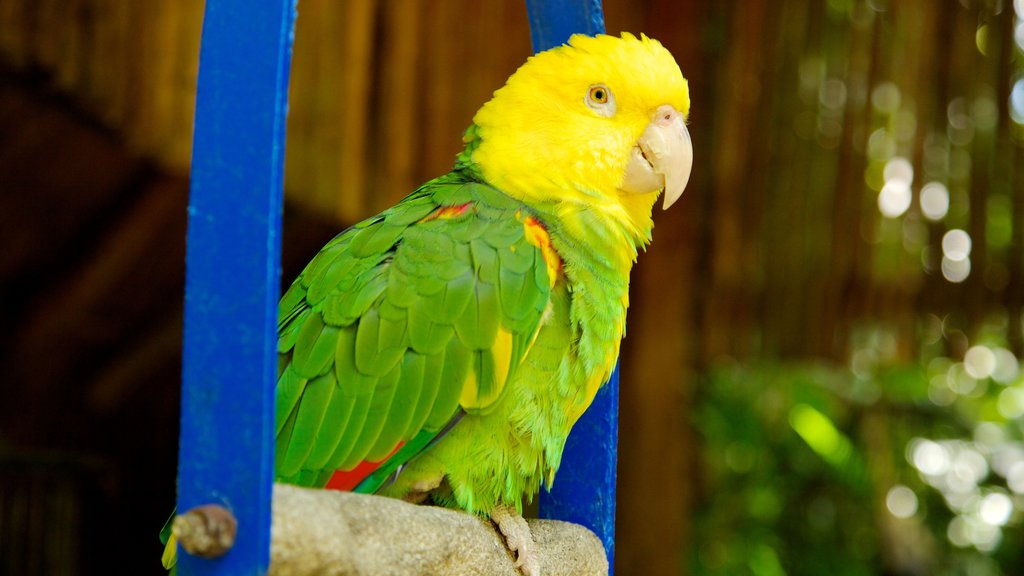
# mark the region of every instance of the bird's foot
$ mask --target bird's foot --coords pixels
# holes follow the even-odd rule
[[[525,576],[541,576],[539,555],[528,524],[513,506],[497,506],[490,513],[491,518],[505,538],[507,547],[516,557],[515,566],[520,569]]]
[[[440,487],[444,478],[442,474],[438,476],[421,480],[413,484],[408,492],[402,497],[404,501],[416,504],[420,504],[427,500],[427,499],[434,490]]]

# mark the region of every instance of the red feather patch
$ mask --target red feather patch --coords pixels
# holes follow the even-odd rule
[[[345,491],[351,491],[361,482],[377,469],[400,449],[405,443],[400,441],[391,452],[382,460],[377,462],[363,461],[350,470],[344,471],[336,471],[325,486],[326,489]]]
[[[421,222],[426,222],[437,219],[453,219],[465,214],[472,204],[468,202],[460,205],[450,206],[444,206],[439,208],[425,217],[421,219]]]

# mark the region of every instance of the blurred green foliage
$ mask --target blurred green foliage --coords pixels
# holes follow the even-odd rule
[[[1022,524],[1024,509],[1024,381],[1016,358],[998,338],[1000,322],[988,327],[960,361],[943,355],[942,338],[922,346],[919,361],[905,362],[886,357],[892,338],[880,327],[861,331],[849,367],[822,364],[721,361],[706,377],[693,424],[702,436],[702,505],[697,518],[690,567],[693,574],[809,575],[926,574],[1012,575],[1024,564]],[[922,327],[925,342],[930,328]]]

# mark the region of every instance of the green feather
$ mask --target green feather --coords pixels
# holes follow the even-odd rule
[[[415,286],[413,283],[413,277],[400,269],[399,265],[390,266],[388,271],[389,277],[387,281],[386,297],[389,302],[397,307],[408,308],[417,302],[418,294]]]
[[[414,352],[407,352],[402,362],[401,371],[396,388],[394,399],[387,412],[386,421],[380,435],[367,455],[367,460],[377,462],[387,457],[399,442],[406,439],[405,435],[419,402],[423,389],[425,357]]]
[[[441,390],[444,358],[444,354],[440,353],[423,355],[422,379],[421,383],[422,389],[420,397],[403,437],[411,437],[424,428],[427,419],[431,411],[436,404]]]
[[[452,338],[445,351],[440,380],[441,386],[425,425],[425,429],[437,430],[444,426],[451,418],[457,408],[460,395],[470,368],[471,354],[468,348],[457,338]]]
[[[461,243],[467,243],[485,234],[490,224],[487,220],[478,217],[466,218],[449,227],[448,232],[449,236],[454,240]]]
[[[301,376],[308,378],[314,378],[328,370],[333,359],[336,345],[336,339],[339,331],[337,327],[324,325],[320,314],[313,313],[309,315],[298,332],[292,356],[291,366]]]
[[[426,309],[427,316],[435,323],[449,323],[454,319],[461,316],[470,302],[474,294],[475,283],[472,273],[467,269],[463,274],[449,281],[445,286],[444,290]]]
[[[335,290],[358,269],[361,262],[346,252],[342,252],[330,259],[324,258],[324,264],[309,279],[307,294],[307,300],[312,304],[318,304],[330,293]],[[338,250],[346,246],[338,246]]]
[[[297,410],[288,411],[286,418],[278,420],[278,429],[275,440],[275,477],[283,477],[282,471],[284,459],[292,439],[295,424],[297,417]],[[296,473],[293,470],[292,474]]]
[[[500,290],[502,312],[512,320],[520,320],[533,311],[530,301],[531,296],[531,288],[535,289],[532,282],[532,278],[528,278],[525,272],[517,272],[508,267],[502,266],[500,273],[501,283],[501,292]]]
[[[482,281],[494,284],[498,284],[498,258],[497,251],[491,246],[482,240],[473,240],[470,245],[473,264],[477,275]]]
[[[361,432],[369,417],[368,410],[373,397],[372,393],[368,394],[362,394],[355,397],[351,415],[340,437],[339,443],[329,461],[326,469],[335,470],[340,469],[344,470],[349,469],[355,464],[346,468],[342,467],[354,449]],[[376,384],[377,379],[372,377],[372,383]]]
[[[299,376],[291,366],[287,366],[281,372],[275,388],[275,412],[276,434],[280,435],[286,420],[293,411],[304,391],[308,380]]]
[[[380,319],[377,309],[370,309],[360,318],[356,334],[355,347],[355,365],[359,372],[374,376],[382,376],[395,368],[404,353],[404,347],[400,346],[401,340],[394,338],[395,323]],[[404,326],[398,327],[404,333]]]
[[[368,416],[350,453],[345,461],[339,468],[344,470],[350,469],[366,459],[369,450],[373,447],[380,435],[386,422],[386,417],[392,405],[401,369],[400,365],[396,365],[392,370],[379,379],[374,389],[373,396],[367,409]]]
[[[500,251],[505,250],[509,250],[514,243],[522,238],[523,232],[522,225],[517,222],[513,225],[505,224],[492,226],[482,238],[487,243]]]
[[[386,218],[389,224],[395,224],[405,226],[411,225],[415,222],[424,218],[436,209],[437,205],[429,195],[423,193],[422,189],[401,200],[401,202],[385,212]]]
[[[500,192],[491,186],[477,182],[471,182],[465,186],[471,194],[473,194],[475,200],[483,207],[503,216],[510,212],[524,208],[520,202],[508,195]]]
[[[331,398],[335,390],[335,381],[334,374],[330,372],[322,376],[310,381],[307,385],[297,409],[297,414],[291,438],[284,459],[279,468],[279,473],[283,475],[290,475],[298,472],[308,457],[312,449]]]
[[[494,356],[490,350],[476,350],[473,353],[472,367],[475,374],[478,388],[478,396],[482,398],[490,398],[495,394],[498,384],[498,377],[494,360]]]
[[[364,258],[385,252],[392,249],[405,230],[406,226],[393,224],[388,218],[358,231],[353,237],[348,248],[355,258]]]
[[[495,286],[484,282],[477,282],[475,296],[455,324],[455,329],[461,341],[471,348],[476,349],[489,348],[495,340],[501,316],[497,290]]]
[[[305,308],[306,304],[306,289],[302,286],[300,282],[295,282],[289,288],[282,297],[279,303],[278,330],[289,323],[295,316],[298,312]]]
[[[502,246],[496,247],[498,253],[500,265],[502,269],[507,269],[517,274],[524,274],[532,269],[535,263],[534,258],[536,251],[524,240],[520,238],[515,239],[521,241]]]
[[[299,330],[305,322],[306,317],[313,312],[303,304],[290,311],[284,319],[278,324],[278,343],[277,350],[280,355],[293,349]]]
[[[378,298],[383,294],[387,287],[387,266],[379,267],[375,266],[364,271],[355,279],[354,284],[350,289],[351,293],[343,297],[331,298],[323,303],[323,313],[325,322],[333,324],[345,325],[350,323],[365,313]]]
[[[421,354],[436,354],[442,351],[454,334],[454,328],[450,325],[437,323],[430,320],[427,305],[421,304],[409,310],[408,323],[408,331],[409,341],[412,349]]]
[[[301,287],[306,288],[313,284],[323,284],[323,278],[327,270],[339,257],[345,254],[348,242],[351,238],[353,230],[348,229],[337,236],[319,251],[305,268],[296,281]]]
[[[336,388],[324,415],[323,422],[313,448],[308,456],[305,467],[314,470],[322,470],[336,450],[356,402],[353,396],[342,393]],[[334,385],[338,385],[335,380]]]

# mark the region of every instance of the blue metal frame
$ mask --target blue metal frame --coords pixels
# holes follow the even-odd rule
[[[180,575],[265,574],[269,560],[273,468],[273,390],[276,377],[276,320],[278,296],[285,123],[296,1],[254,2],[247,0],[207,0],[202,41],[194,134],[187,256],[178,511],[204,504],[219,504],[231,510],[239,523],[236,545],[221,559],[204,560],[181,553],[177,562]],[[541,515],[580,523],[593,529],[605,543],[610,565],[613,558],[618,397],[617,371],[571,434],[554,491],[541,494]],[[593,34],[604,31],[600,0],[526,0],[535,51],[561,44],[574,32]]]
[[[276,377],[276,322],[278,298],[285,124],[295,9],[295,1],[208,0],[206,4],[196,106],[188,226],[178,511],[185,511],[200,504],[219,504],[230,510],[239,522],[235,547],[219,560],[204,560],[179,552],[178,569],[180,574],[265,574],[269,560],[270,522],[273,472],[273,388]]]

